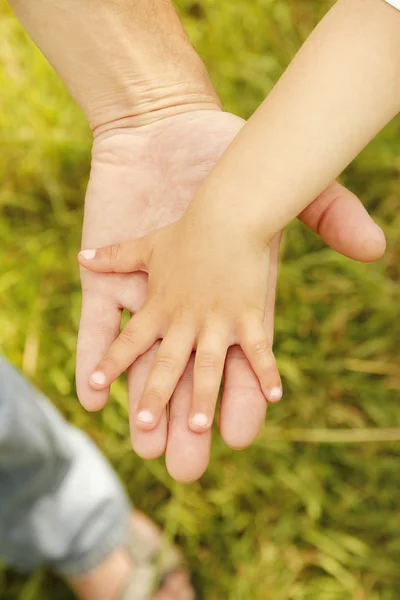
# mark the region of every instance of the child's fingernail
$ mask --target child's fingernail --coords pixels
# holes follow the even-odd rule
[[[92,383],[96,384],[97,385],[104,385],[104,384],[106,380],[105,374],[100,371],[97,371],[92,374],[90,380],[91,378]]]
[[[141,410],[137,415],[137,420],[143,423],[150,424],[154,423],[154,418],[151,412],[146,410]]]
[[[196,413],[191,419],[191,425],[193,425],[199,427],[207,427],[209,423],[209,420],[206,414],[202,413]]]
[[[271,388],[270,393],[269,391],[269,396],[271,400],[280,400],[282,397],[283,393],[281,388],[276,386],[276,387]]]
[[[92,249],[85,249],[87,250],[82,250],[79,254],[80,257],[86,260],[90,260],[94,258],[96,255],[96,250]]]

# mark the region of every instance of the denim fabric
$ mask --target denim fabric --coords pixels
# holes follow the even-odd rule
[[[66,575],[82,575],[99,564],[116,546],[126,541],[128,526],[129,504],[119,481],[106,460],[86,435],[67,423],[52,405],[25,380],[8,362],[0,358],[0,558],[8,564],[24,570],[30,570],[42,564],[51,565]]]

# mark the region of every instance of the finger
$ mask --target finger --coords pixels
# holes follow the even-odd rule
[[[226,444],[235,449],[241,449],[249,446],[256,438],[265,420],[267,407],[258,379],[239,345],[229,348],[224,371],[224,383],[221,400],[220,421],[220,427],[221,435]],[[273,340],[274,311],[278,269],[279,246],[282,234],[277,234],[273,239],[270,245],[270,260],[268,289],[265,312],[264,328],[268,339],[271,345]]]
[[[144,459],[148,460],[158,458],[164,453],[167,442],[167,417],[166,410],[164,410],[158,424],[152,431],[144,432],[137,428],[136,421],[137,408],[143,393],[148,376],[153,366],[158,349],[160,345],[158,341],[150,350],[138,358],[132,366],[128,370],[128,390],[130,422],[130,430],[132,446],[136,453]]]
[[[207,328],[201,335],[197,346],[194,369],[194,375],[193,398],[192,407],[189,419],[189,426],[191,430],[197,433],[201,433],[212,426],[217,401],[229,342],[229,333],[225,325],[213,322],[208,324]]]
[[[82,266],[91,271],[107,273],[128,273],[147,269],[152,247],[151,242],[152,238],[151,235],[139,239],[118,243],[95,249],[85,249],[79,252],[78,257],[79,262]]]
[[[166,454],[166,464],[169,474],[176,480],[182,483],[190,483],[197,480],[205,473],[210,457],[212,431],[209,429],[200,434],[191,431],[189,427],[189,418],[192,402],[194,357],[193,353],[187,367],[171,399],[170,406],[167,447]]]
[[[160,336],[160,326],[152,311],[148,307],[144,306],[129,322],[119,336],[108,350],[90,377],[89,380],[91,387],[96,390],[101,390],[110,386],[112,382],[132,364],[137,358],[148,350],[157,340]]]
[[[239,336],[240,342],[242,349],[259,380],[261,388],[265,397],[269,401],[274,402],[279,401],[282,397],[282,386],[274,354],[273,353],[271,344],[265,332],[263,324],[257,316],[250,315],[245,317]]]
[[[76,368],[76,384],[79,400],[86,410],[97,411],[104,407],[109,396],[109,387],[105,386],[101,391],[94,391],[89,384],[89,377],[96,365],[101,359],[118,335],[120,330],[121,312],[117,305],[110,300],[105,300],[101,294],[88,292],[83,292],[82,307],[77,349]]]
[[[195,330],[185,323],[172,325],[160,346],[156,356],[155,363],[145,387],[142,398],[137,408],[136,421],[136,427],[145,431],[150,431],[156,426],[178,383],[186,367],[192,352],[195,339]]]
[[[320,235],[327,244],[340,253],[355,260],[367,262],[377,260],[384,254],[386,247],[385,235],[379,226],[375,224],[358,198],[341,184],[334,182],[311,204],[299,215],[299,219]]]
[[[242,449],[247,447],[257,438],[266,416],[267,404],[258,379],[241,348],[237,345],[229,348],[224,373],[224,383],[221,402],[220,427],[221,435],[225,443],[233,449]]]

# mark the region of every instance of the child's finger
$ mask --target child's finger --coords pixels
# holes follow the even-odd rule
[[[157,425],[163,412],[173,393],[186,367],[191,355],[195,339],[195,329],[187,325],[179,324],[171,327],[160,346],[156,357],[155,364],[148,378],[143,395],[136,412],[136,425],[139,429],[150,431]]]
[[[282,385],[274,354],[270,343],[264,329],[262,321],[258,318],[253,316],[249,316],[244,321],[242,329],[240,333],[240,344],[245,354],[260,382],[261,388],[267,400],[273,402],[279,401],[282,397]]]
[[[154,312],[144,307],[132,318],[116,340],[111,346],[90,377],[89,381],[92,388],[99,390],[106,388],[142,354],[144,353],[156,342],[160,335],[160,325],[154,316]]]
[[[197,346],[194,369],[193,399],[191,413],[189,419],[189,426],[191,430],[198,433],[202,433],[211,427],[214,417],[215,409],[218,398],[226,356],[229,344],[229,333],[223,326],[219,326],[214,324],[214,326],[208,328],[201,336]]]
[[[109,273],[128,273],[141,270],[147,270],[152,246],[152,235],[125,242],[115,244],[96,249],[84,249],[78,255],[79,262],[82,266],[91,271]]]
[[[167,443],[168,427],[166,409],[163,414],[157,426],[150,432],[148,431],[144,432],[137,427],[136,421],[137,407],[143,394],[147,380],[153,366],[160,344],[157,342],[149,351],[139,357],[128,369],[128,388],[130,429],[132,446],[135,452],[142,458],[148,460],[152,460],[159,457],[164,453]]]

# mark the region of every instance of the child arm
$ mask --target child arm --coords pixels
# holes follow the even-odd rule
[[[269,96],[232,143],[192,202],[189,211],[219,212],[222,221],[227,211],[244,226],[257,230],[264,239],[268,239],[292,220],[332,181],[367,144],[400,111],[400,13],[383,0],[339,0],[313,32]]]

